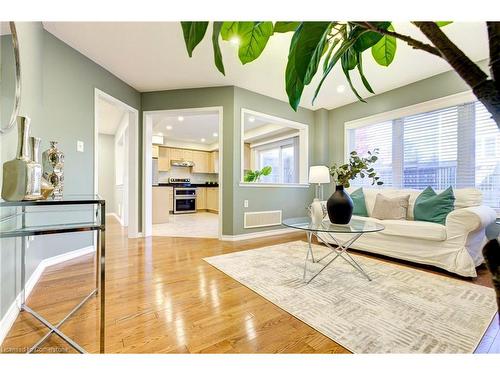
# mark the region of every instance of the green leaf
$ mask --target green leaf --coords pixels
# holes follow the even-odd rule
[[[338,44],[341,40],[340,38],[335,38],[331,44],[328,51],[323,63],[323,72],[325,72],[326,71],[331,57],[333,52]]]
[[[379,65],[386,66],[390,65],[394,59],[396,53],[397,45],[396,38],[385,34],[381,40],[371,48],[372,55],[375,60]],[[393,31],[392,25],[388,30]]]
[[[228,41],[232,39],[233,37],[238,36],[238,22],[223,22],[221,28],[220,34],[223,40]]]
[[[299,79],[296,71],[294,58],[296,50],[296,46],[298,38],[302,29],[302,25],[300,25],[293,35],[291,40],[287,66],[286,67],[285,76],[285,80],[286,90],[289,101],[290,106],[296,111],[300,102],[300,100],[304,87],[303,81]]]
[[[267,175],[271,174],[272,170],[272,166],[266,166],[262,168],[260,172],[263,176],[269,176]]]
[[[295,31],[301,23],[302,22],[287,22],[279,21],[274,24],[274,32],[279,33],[285,33]]]
[[[181,22],[184,38],[189,57],[192,57],[192,53],[195,47],[200,43],[204,36],[209,22]]]
[[[436,21],[435,23],[438,25],[436,26],[443,27],[449,24],[453,23],[453,21]]]
[[[383,36],[383,35],[377,32],[367,30],[359,26],[355,26],[350,33],[351,38],[357,37],[356,42],[353,47],[358,52],[362,52],[366,50],[376,44]],[[391,24],[391,22],[369,22],[372,24],[382,29],[386,30]]]
[[[296,44],[296,48],[294,56],[296,71],[300,80],[306,85],[310,83],[318,68],[327,40],[328,34],[331,28],[331,22],[304,22]]]
[[[267,21],[265,22],[239,22],[237,28],[237,33],[240,39],[240,44],[238,54],[240,61],[245,64],[255,60],[260,56],[273,32],[273,26],[272,22]]]
[[[344,53],[355,43],[356,39],[350,38],[345,40],[344,40],[338,49],[333,55],[329,63],[327,69],[323,73],[323,75],[316,89],[312,102],[314,102],[326,78]]]
[[[309,83],[316,72],[322,55],[331,23],[329,22],[303,22],[297,29],[293,35],[290,47],[285,75],[286,90],[290,104],[294,110],[297,110],[304,87]]]
[[[360,101],[365,102],[366,102],[359,94],[355,88],[351,80],[349,72],[349,63],[350,65],[349,58],[349,54],[347,51],[346,53],[342,55],[341,61],[342,69],[347,80],[352,91]]]
[[[371,86],[365,76],[363,71],[362,54],[363,53],[358,53],[357,60],[358,58],[358,65],[357,65],[360,76],[363,84],[368,91],[373,94],[374,92]]]
[[[224,23],[220,22],[214,22],[213,25],[212,41],[214,54],[214,58],[215,64],[218,70],[224,75],[225,75],[225,71],[223,63],[222,56],[219,43],[219,37],[221,30],[222,24]]]

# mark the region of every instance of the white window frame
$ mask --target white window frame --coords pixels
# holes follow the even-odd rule
[[[306,188],[309,187],[308,178],[309,156],[309,125],[307,124],[298,122],[275,116],[251,110],[246,108],[241,108],[240,127],[240,132],[239,136],[240,140],[240,158],[241,156],[240,180],[239,187],[302,187]],[[243,137],[244,133],[244,122],[246,115],[250,115],[265,118],[271,122],[282,124],[298,131],[299,141],[299,183],[290,184],[261,183],[250,183],[244,182],[244,141]]]
[[[460,105],[477,100],[472,91],[468,91],[428,101],[405,107],[350,121],[344,123],[344,162],[349,161],[349,130],[387,121],[395,120],[400,118],[418,114]]]
[[[260,160],[259,160],[261,152],[275,149],[279,149],[280,155],[280,179],[283,180],[284,179],[283,162],[283,154],[282,149],[285,147],[293,147],[295,150],[295,146],[298,145],[294,138],[299,137],[298,133],[284,138],[267,142],[260,144],[251,147],[252,157],[256,162],[256,168],[260,169],[264,168],[260,164]],[[294,151],[294,167],[296,170],[296,174],[299,174],[300,146],[298,149]],[[280,182],[284,184],[288,184],[289,183]],[[296,157],[298,153],[299,158]]]

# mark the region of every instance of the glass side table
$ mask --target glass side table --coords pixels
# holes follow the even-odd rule
[[[303,275],[303,279],[306,280],[307,267],[307,263],[310,256],[313,263],[318,263],[333,254],[335,256],[330,260],[315,274],[305,282],[309,283],[314,279],[339,257],[342,258],[371,282],[371,279],[361,266],[351,257],[347,250],[355,241],[365,233],[382,231],[386,228],[379,223],[362,221],[358,219],[352,219],[349,224],[344,225],[338,224],[334,224],[328,221],[323,221],[318,224],[312,224],[310,217],[303,217],[283,220],[282,225],[306,232],[308,243],[308,251],[305,259]],[[313,234],[319,240],[318,233],[326,234],[336,246],[336,248],[326,241],[322,241],[331,251],[319,259],[315,260],[311,243]],[[352,235],[350,239],[343,242],[334,236],[339,233]]]
[[[28,353],[35,351],[51,334],[55,334],[80,353],[86,353],[85,349],[61,331],[61,326],[92,297],[99,295],[100,299],[99,306],[100,310],[99,317],[99,347],[100,353],[104,353],[105,337],[105,200],[96,195],[67,195],[61,200],[51,200],[8,202],[4,201],[0,202],[0,210],[9,212],[1,214],[0,238],[8,238],[21,237],[21,294],[20,311],[29,313],[50,330],[43,337],[29,349]],[[46,235],[88,231],[97,231],[96,252],[96,281],[95,288],[82,300],[58,323],[54,325],[27,305],[25,292],[26,286],[26,267],[27,239],[32,236]],[[79,216],[76,220],[64,222],[59,219],[63,216]],[[29,216],[41,214],[41,220],[28,220]],[[81,210],[88,210],[82,214]]]

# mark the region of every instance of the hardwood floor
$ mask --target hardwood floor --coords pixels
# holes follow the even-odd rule
[[[236,242],[223,242],[213,239],[157,237],[144,239],[127,239],[125,232],[113,218],[109,218],[107,233],[107,273],[106,294],[107,298],[106,353],[349,353],[346,349],[203,261],[204,257],[303,239],[302,233]],[[94,281],[93,255],[89,255],[51,267],[46,270],[30,296],[28,304],[53,323],[57,323],[92,288]],[[62,331],[91,352],[98,352],[97,302],[95,297],[62,326]],[[43,325],[24,312],[17,319],[1,347],[2,352],[23,352],[47,332]],[[498,319],[494,319],[477,352],[500,352],[500,337]],[[53,334],[40,348],[41,353],[75,352]],[[470,282],[491,286],[487,269],[479,268],[479,277]]]

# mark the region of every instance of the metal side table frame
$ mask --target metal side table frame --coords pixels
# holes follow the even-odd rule
[[[295,218],[283,220],[283,225],[293,228],[305,231],[307,236],[308,249],[304,263],[303,280],[308,284],[312,281],[328,267],[339,257],[343,259],[371,282],[371,278],[367,273],[354,259],[347,251],[364,233],[376,232],[385,229],[381,224],[362,221],[363,220],[352,219],[350,223],[345,225],[333,224],[326,221],[317,224],[313,224],[309,218]],[[313,235],[327,246],[330,251],[319,259],[315,260],[312,245],[312,239]],[[321,269],[306,281],[307,270],[307,266],[310,256],[312,263],[318,263],[333,254],[334,255]],[[335,233],[352,234],[351,238],[343,242],[339,241],[333,234]],[[328,242],[318,236],[319,232],[331,239],[334,244],[334,247]]]
[[[55,334],[80,353],[86,353],[85,349],[61,331],[61,326],[87,302],[95,295],[100,297],[99,306],[100,310],[99,317],[99,347],[100,353],[104,353],[105,349],[105,201],[97,196],[92,198],[37,201],[7,202],[0,202],[0,207],[21,207],[21,228],[7,231],[0,231],[0,238],[21,237],[21,299],[19,309],[28,313],[34,317],[50,330],[26,352],[31,354],[44,342],[48,339],[51,334]],[[27,238],[31,236],[79,232],[84,231],[97,231],[96,254],[96,281],[95,288],[83,299],[60,321],[56,325],[52,324],[40,314],[26,305],[26,272]],[[26,206],[69,206],[71,205],[95,205],[95,220],[90,222],[28,227],[26,223]]]

